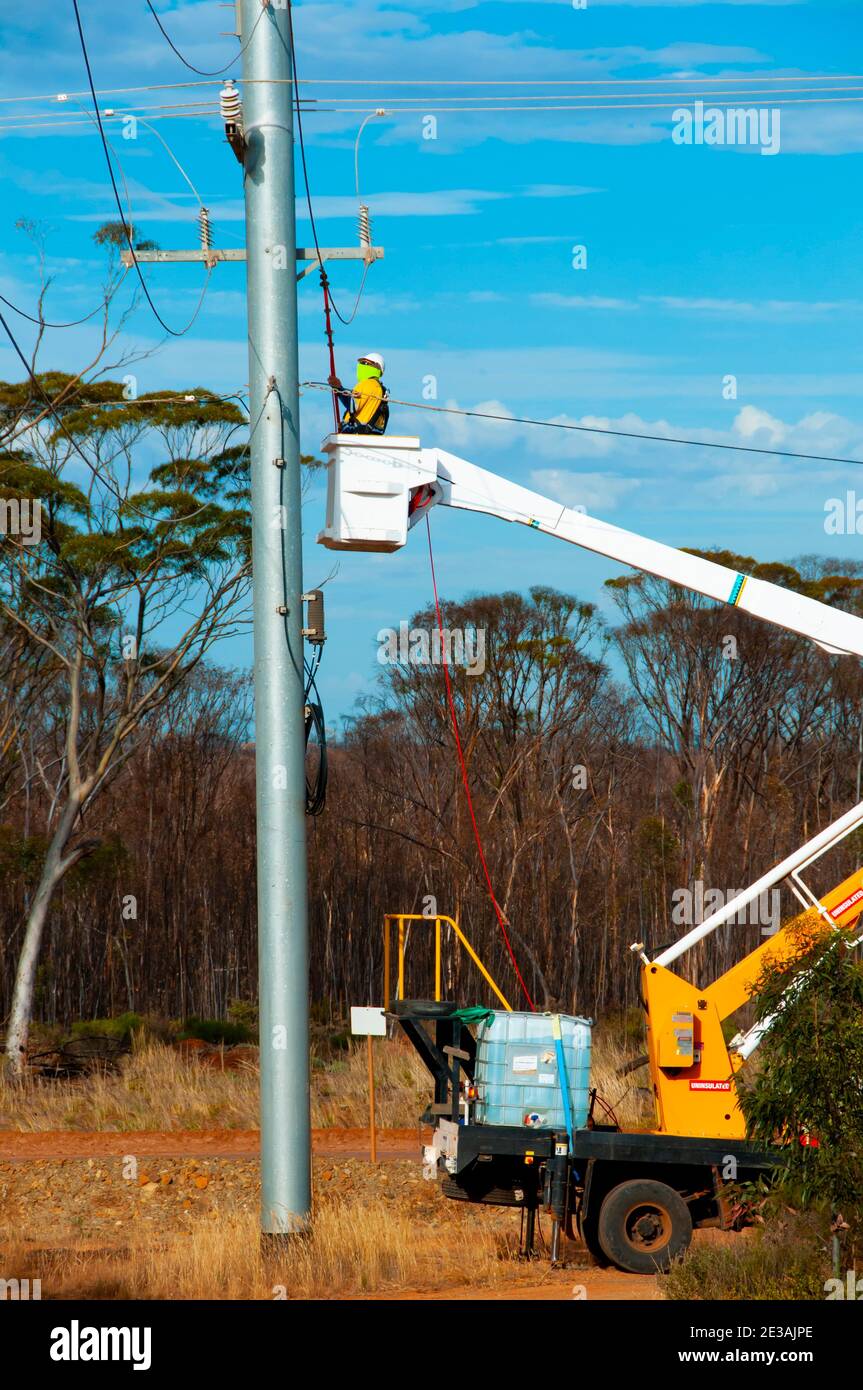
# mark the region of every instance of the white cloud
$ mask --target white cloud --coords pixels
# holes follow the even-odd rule
[[[609,473],[585,472],[579,473],[558,469],[536,470],[530,474],[531,485],[541,492],[569,507],[583,507],[589,512],[606,512],[614,509],[622,497],[638,488],[640,480]]]
[[[639,309],[638,301],[596,295],[568,295],[552,292],[540,292],[529,295],[530,302],[536,306],[566,310],[595,309],[614,311],[631,311]]]
[[[776,299],[757,301],[726,298],[668,296],[642,296],[641,302],[674,312],[708,314],[723,318],[771,320],[803,319],[843,313],[860,313],[863,308],[863,301],[850,299],[829,301],[781,300]]]
[[[593,308],[614,311],[633,311],[645,306],[673,313],[707,315],[728,320],[790,321],[844,314],[860,314],[863,310],[863,300],[850,299],[813,301],[797,300],[749,300],[702,296],[642,295],[634,299],[598,296],[567,295],[555,292],[541,292],[530,295],[530,301],[537,306],[551,309],[572,310]]]

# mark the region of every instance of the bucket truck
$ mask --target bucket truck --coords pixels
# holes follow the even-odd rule
[[[555,1124],[544,1127],[536,1110],[525,1114],[521,1125],[488,1123],[477,1083],[494,1075],[481,1029],[473,1030],[454,1004],[398,1000],[393,1011],[434,1078],[435,1098],[427,1116],[436,1126],[426,1153],[426,1173],[442,1175],[446,1195],[464,1200],[522,1207],[527,1215],[525,1248],[532,1246],[535,1212],[542,1205],[553,1215],[553,1257],[563,1229],[572,1234],[572,1221],[594,1257],[636,1273],[664,1268],[688,1246],[693,1226],[733,1224],[729,1186],[769,1170],[775,1159],[747,1144],[734,1077],[772,1024],[768,1018],[726,1043],[722,1024],[751,998],[764,966],[792,959],[802,929],[814,939],[819,933],[852,931],[863,909],[863,868],[821,898],[814,894],[801,874],[863,823],[861,802],[652,959],[639,941],[630,947],[641,964],[641,996],[646,1015],[647,1056],[655,1107],[654,1129],[630,1133],[593,1120],[593,1102],[585,1127]],[[391,553],[405,545],[410,531],[436,504],[481,513],[544,532],[732,606],[812,641],[830,654],[863,657],[863,619],[805,596],[606,523],[579,509],[571,509],[438,448],[423,447],[417,437],[363,437],[333,434],[321,446],[328,457],[327,521],[317,540],[328,549]],[[749,904],[779,883],[787,883],[804,911],[796,924],[787,924],[711,984],[700,989],[669,969],[676,960],[728,922],[742,919]],[[564,1054],[556,1074],[552,1048],[546,1050],[546,1078],[566,1087]]]

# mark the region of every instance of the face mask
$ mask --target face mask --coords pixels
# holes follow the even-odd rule
[[[381,372],[378,367],[360,362],[357,367],[357,380],[361,382],[373,378],[380,378]]]

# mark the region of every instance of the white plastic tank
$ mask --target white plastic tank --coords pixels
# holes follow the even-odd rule
[[[478,1026],[475,1079],[478,1094],[474,1114],[475,1123],[533,1128],[565,1128],[563,1092],[551,1014],[495,1011]],[[563,1052],[570,1102],[573,1128],[583,1128],[587,1121],[589,1098],[592,1021],[581,1017],[560,1015]]]

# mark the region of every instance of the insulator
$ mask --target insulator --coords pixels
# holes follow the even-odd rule
[[[360,205],[358,215],[358,220],[359,242],[361,247],[370,248],[372,244],[370,219],[369,210],[366,205]]]
[[[210,216],[208,208],[201,206],[198,215],[198,224],[200,236],[201,248],[203,252],[208,253],[212,248]]]
[[[240,94],[233,82],[228,80],[220,91],[220,108],[221,116],[225,124],[242,125],[243,110]]]

